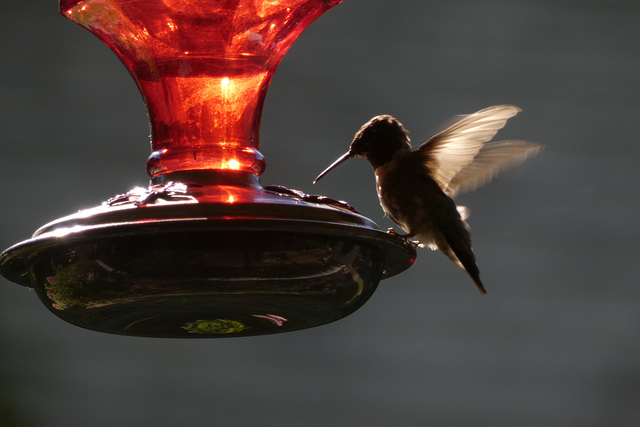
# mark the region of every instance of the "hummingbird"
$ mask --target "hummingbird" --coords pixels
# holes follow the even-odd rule
[[[469,211],[466,207],[456,205],[453,199],[458,194],[478,188],[487,183],[505,168],[519,163],[540,151],[542,145],[516,140],[488,142],[505,126],[507,120],[521,111],[518,107],[510,105],[499,105],[486,108],[471,114],[460,116],[457,120],[413,150],[408,133],[400,122],[390,115],[381,115],[374,117],[360,128],[355,135],[348,151],[327,168],[314,180],[314,184],[337,166],[349,159],[360,157],[369,161],[375,174],[377,192],[380,204],[385,214],[406,233],[402,237],[414,240],[419,246],[441,251],[461,269],[469,275],[483,296],[487,293],[481,279],[476,259],[471,247],[470,229],[467,222]]]

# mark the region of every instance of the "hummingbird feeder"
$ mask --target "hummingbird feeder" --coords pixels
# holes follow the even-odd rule
[[[415,247],[401,237],[381,231],[374,223],[341,202],[280,187],[262,187],[258,179],[266,164],[258,149],[260,117],[267,89],[279,62],[299,34],[318,17],[341,1],[337,0],[59,0],[62,15],[93,33],[120,58],[138,85],[147,106],[151,129],[152,152],[146,164],[151,184],[111,198],[100,206],[61,218],[39,228],[30,239],[12,246],[0,255],[0,273],[13,282],[33,288],[46,307],[63,320],[88,329],[115,334],[160,337],[220,337],[268,334],[313,327],[340,319],[361,307],[375,290],[380,280],[409,268],[415,259]]]

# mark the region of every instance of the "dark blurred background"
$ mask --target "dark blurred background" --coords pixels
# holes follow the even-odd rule
[[[499,0],[437,1],[415,0],[344,0],[305,31],[279,67],[267,97],[262,123],[261,149],[268,162],[262,185],[278,184],[346,200],[385,229],[391,225],[378,206],[372,171],[365,160],[352,160],[312,187],[313,178],[347,148],[355,131],[374,114],[394,114],[406,125],[416,146],[452,116],[501,103],[513,103],[524,109],[498,136],[544,143],[545,153],[500,176],[488,186],[457,200],[470,208],[474,247],[490,297],[483,301],[470,279],[440,253],[421,250],[416,264],[407,272],[383,282],[369,303],[347,319],[319,328],[275,336],[219,340],[162,340],[105,335],[68,325],[43,308],[33,292],[0,278],[0,426],[220,425],[225,426],[567,426],[640,426],[640,268],[638,263],[640,152],[640,2],[633,0]],[[36,228],[53,219],[91,206],[148,181],[143,167],[149,152],[146,112],[135,85],[118,59],[91,34],[59,16],[55,0],[4,1],[0,20],[0,130],[0,179],[2,183],[0,242],[2,249],[29,237]]]

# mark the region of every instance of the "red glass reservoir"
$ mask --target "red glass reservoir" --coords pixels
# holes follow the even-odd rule
[[[310,23],[341,0],[297,0],[275,1],[249,0],[92,0],[88,1],[60,0],[61,11],[66,17],[90,30],[117,54],[135,79],[146,102],[151,125],[152,152],[146,168],[151,177],[183,170],[227,170],[248,172],[259,176],[264,171],[264,160],[259,151],[259,124],[266,91],[277,66],[295,39]]]

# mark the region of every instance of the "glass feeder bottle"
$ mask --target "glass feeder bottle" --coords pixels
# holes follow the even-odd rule
[[[62,15],[98,36],[121,60],[138,85],[147,107],[151,129],[152,152],[147,162],[150,186],[111,198],[103,204],[54,221],[38,229],[31,239],[14,245],[0,255],[0,273],[13,282],[33,288],[46,307],[62,319],[79,326],[103,332],[138,336],[203,338],[269,334],[312,327],[340,319],[361,307],[376,289],[379,281],[412,266],[416,249],[400,237],[386,233],[344,203],[281,188],[263,188],[258,180],[266,165],[259,151],[259,127],[263,103],[274,71],[292,43],[308,25],[340,0],[59,0]]]

